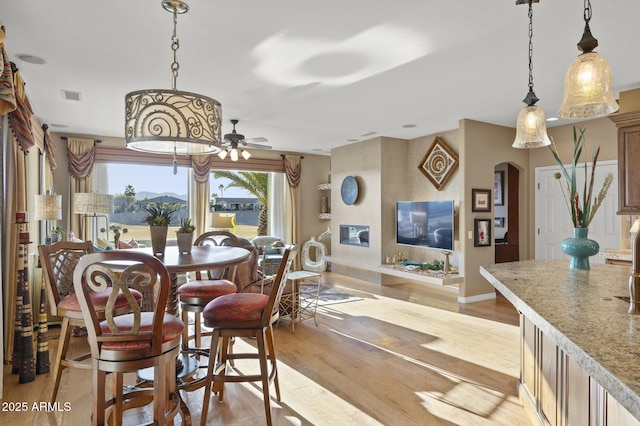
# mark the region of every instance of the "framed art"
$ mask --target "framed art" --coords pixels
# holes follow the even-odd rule
[[[458,166],[458,156],[446,143],[443,139],[437,136],[418,166],[419,169],[436,188],[437,190],[441,190],[445,186],[456,170]]]
[[[486,247],[491,246],[491,219],[474,219],[474,247]]]
[[[494,205],[499,206],[503,206],[504,204],[503,194],[504,182],[504,171],[496,171],[494,174]]]
[[[495,217],[494,220],[494,226],[497,228],[504,228],[505,221],[505,217]]]
[[[472,189],[472,212],[491,212],[491,190],[479,189]]]

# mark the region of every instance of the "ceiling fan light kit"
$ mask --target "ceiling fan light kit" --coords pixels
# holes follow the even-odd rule
[[[260,145],[252,143],[248,143],[249,140],[257,142],[265,142],[269,141],[265,137],[251,138],[247,139],[244,135],[237,132],[236,129],[236,124],[238,124],[239,120],[235,119],[230,120],[233,126],[232,132],[224,135],[223,144],[227,146],[222,151],[218,153],[219,158],[223,160],[229,155],[230,159],[233,161],[237,161],[240,154],[246,161],[251,157],[251,153],[244,149],[239,150],[239,146],[249,146],[256,149],[268,150],[272,147],[265,145]]]
[[[176,35],[177,15],[185,13],[190,9],[186,3],[176,0],[166,0],[162,2],[163,8],[173,14],[173,30],[171,48],[173,52],[173,61],[171,65],[172,79],[172,90],[153,89],[130,92],[125,97],[125,146],[134,150],[153,153],[176,155],[192,155],[217,153],[221,151],[221,106],[219,102],[209,97],[190,92],[178,91],[176,85],[179,67],[177,56],[179,41]]]

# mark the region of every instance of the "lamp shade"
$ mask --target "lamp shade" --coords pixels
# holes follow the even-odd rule
[[[636,219],[633,224],[629,231],[631,233],[638,233],[640,230],[640,219]]]
[[[221,104],[214,99],[193,93],[174,90],[157,90],[153,89],[136,91],[129,93],[125,96],[125,146],[134,150],[152,153],[186,155],[213,154],[221,151]]]
[[[586,52],[577,57],[567,71],[565,79],[563,100],[558,113],[560,117],[570,119],[581,119],[601,117],[617,111],[619,107],[613,96],[611,88],[612,84],[611,71],[608,61],[595,52]]]
[[[74,196],[73,209],[73,213],[82,214],[111,213],[113,208],[113,196],[107,194],[85,193],[76,193]]]
[[[515,148],[535,148],[550,145],[551,142],[547,134],[545,114],[541,108],[535,105],[530,105],[522,109],[518,116],[516,126],[516,136],[512,146]]]
[[[47,194],[43,195],[35,195],[35,209],[34,220],[62,220],[62,196],[54,194]]]

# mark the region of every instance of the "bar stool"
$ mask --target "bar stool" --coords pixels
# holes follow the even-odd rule
[[[237,292],[237,285],[232,281],[234,273],[229,268],[207,271],[207,279],[202,279],[202,271],[195,271],[195,279],[178,287],[182,321],[185,325],[182,340],[182,352],[201,352],[205,354],[209,351],[201,347],[201,338],[211,333],[202,331],[201,313],[209,302],[220,296]],[[211,231],[199,235],[193,245],[199,245],[232,246],[237,247],[241,244],[235,235],[227,231]],[[191,336],[189,332],[188,321],[189,312],[194,314],[194,332]],[[194,340],[195,348],[190,348],[189,340]]]
[[[87,361],[91,355],[88,353],[72,358],[67,355],[70,340],[74,327],[82,328],[86,326],[73,285],[73,272],[80,258],[85,255],[93,252],[93,246],[91,242],[78,242],[62,241],[48,245],[42,245],[38,246],[40,262],[43,272],[51,315],[62,317],[62,322],[58,347],[54,362],[54,383],[50,401],[55,404],[63,370],[67,368],[92,369],[91,362]],[[111,288],[99,293],[92,293],[91,297],[96,307],[96,314],[100,319],[104,319],[104,312],[111,293]],[[120,293],[115,300],[114,306],[121,313],[129,312],[129,303]],[[140,292],[132,291],[133,297],[140,303],[142,296]]]
[[[165,312],[171,281],[167,269],[158,258],[144,253],[134,253],[121,250],[115,250],[88,254],[82,257],[75,268],[73,281],[78,300],[87,328],[92,364],[93,402],[92,425],[105,425],[107,420],[107,410],[113,407],[111,414],[114,425],[121,425],[124,409],[148,404],[149,395],[153,398],[154,425],[172,424],[174,418],[180,411],[180,398],[176,390],[176,358],[179,352],[181,335],[184,327],[180,319]],[[154,367],[154,383],[152,388],[124,388],[124,374],[135,372],[150,367]],[[102,320],[98,318],[92,294],[103,292],[108,288],[113,288]],[[128,302],[129,314],[119,314],[112,304],[116,290]],[[106,373],[114,374],[112,398],[106,399]],[[144,295],[145,300],[140,304],[133,295],[134,291]],[[136,404],[139,399],[142,403]]]
[[[272,381],[275,385],[276,399],[281,400],[278,380],[277,367],[272,325],[279,319],[279,302],[287,280],[287,275],[299,248],[294,245],[286,248],[270,295],[255,293],[238,293],[221,296],[208,303],[203,311],[204,325],[213,329],[206,383],[221,384],[215,388],[218,392],[219,402],[223,400],[225,382],[248,382],[261,381],[267,424],[272,425],[269,388]],[[237,359],[258,359],[260,367],[260,374],[248,375],[237,374],[233,375],[226,375],[227,363]],[[236,337],[256,338],[258,352],[242,353],[229,353],[229,340]],[[201,425],[205,426],[212,386],[206,385],[202,408]]]

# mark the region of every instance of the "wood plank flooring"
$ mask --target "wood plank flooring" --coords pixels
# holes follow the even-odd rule
[[[403,284],[384,287],[337,274],[323,273],[322,282],[363,298],[359,301],[318,307],[317,328],[311,319],[297,325],[293,334],[287,322],[283,321],[275,330],[282,400],[276,403],[272,386],[272,411],[275,425],[531,425],[519,399],[516,390],[519,364],[518,316],[512,306],[502,297],[489,301],[459,305],[454,294],[416,284]],[[33,403],[47,402],[52,386],[51,373],[39,376],[30,384],[18,384],[18,376],[10,374],[11,366],[5,364],[3,409],[0,413],[0,424],[9,425],[88,425],[91,417],[91,380],[89,371],[66,370],[63,376],[56,410],[48,412],[35,410]],[[210,402],[207,423],[211,425],[265,425],[261,388],[257,385],[228,383],[225,388],[225,398],[222,403]],[[193,424],[199,424],[203,393],[201,389],[181,396],[190,409]],[[150,420],[149,409],[128,411],[125,421],[131,425]],[[5,411],[11,403],[26,403],[27,411]],[[53,338],[58,329],[52,327],[50,356],[53,360],[57,341]],[[83,338],[73,338],[74,350],[83,351]],[[253,366],[237,363],[238,369],[255,371]],[[254,345],[250,341],[238,341],[236,345]]]

